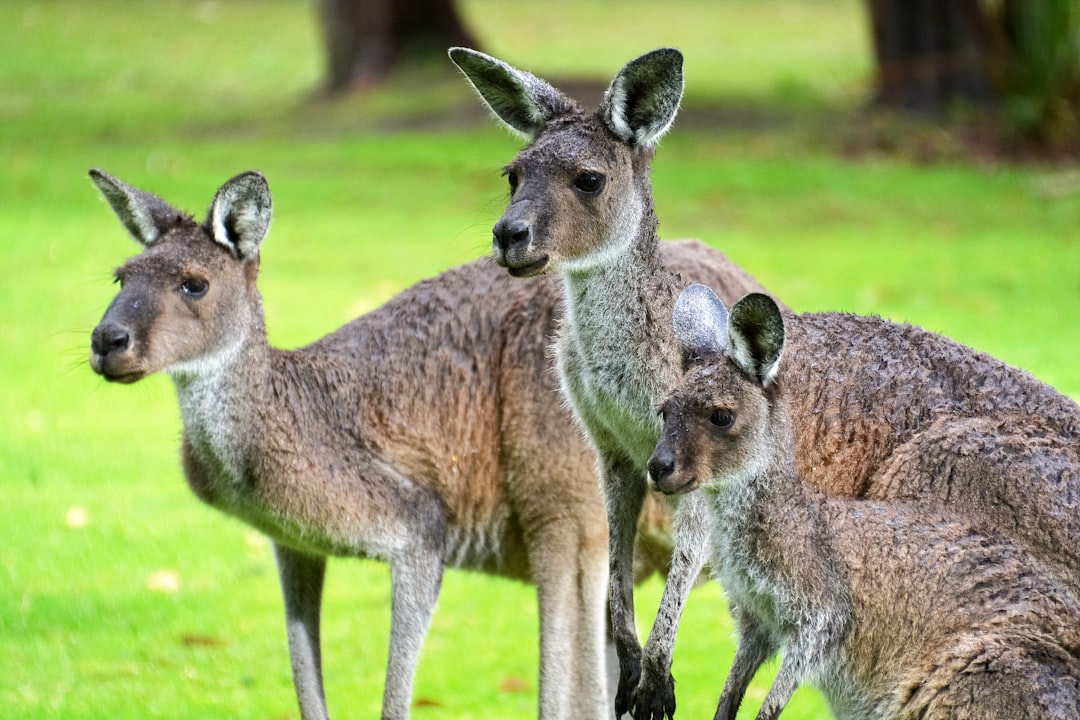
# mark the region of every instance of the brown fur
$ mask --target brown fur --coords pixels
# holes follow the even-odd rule
[[[598,473],[608,517],[611,620],[620,669],[614,709],[617,718],[627,711],[641,720],[656,720],[675,711],[674,682],[670,672],[672,644],[685,600],[703,565],[708,537],[707,516],[695,497],[681,501],[675,515],[676,533],[668,582],[649,638],[643,649],[637,635],[633,591],[633,571],[636,525],[647,491],[645,464],[659,434],[656,405],[678,377],[679,361],[668,321],[675,298],[685,280],[664,265],[648,169],[657,143],[674,118],[682,91],[682,55],[669,47],[637,57],[616,74],[600,107],[590,114],[542,80],[482,53],[457,47],[449,53],[496,115],[530,142],[505,168],[511,191],[509,206],[493,229],[493,258],[513,276],[522,278],[553,270],[562,275],[565,312],[556,347],[556,363],[564,392],[598,456]],[[724,284],[717,291],[728,294],[733,286]]]
[[[776,717],[799,682],[813,682],[822,690],[839,718],[1080,718],[1080,599],[1049,566],[1014,539],[1016,528],[977,520],[976,487],[952,487],[957,496],[946,500],[927,490],[919,500],[844,499],[824,494],[798,472],[795,450],[799,416],[789,410],[823,398],[821,378],[844,366],[845,357],[833,355],[809,374],[805,356],[780,362],[780,392],[753,377],[728,343],[719,337],[711,352],[695,362],[663,405],[665,427],[649,467],[656,481],[684,492],[700,487],[710,498],[718,530],[712,562],[738,620],[741,642],[717,711],[717,718],[734,718],[750,678],[762,662],[779,649],[785,658],[758,717]],[[787,352],[807,353],[807,328],[826,325],[867,354],[882,349],[884,360],[905,344],[897,342],[876,349],[871,337],[910,335],[927,354],[923,364],[899,363],[890,377],[895,382],[928,371],[905,413],[916,418],[928,412],[924,394],[934,395],[944,380],[933,378],[934,358],[951,356],[960,346],[916,329],[852,315],[789,316],[789,326],[800,325]],[[935,475],[957,453],[964,458],[1017,439],[992,421],[980,418],[954,435],[936,423],[929,428],[935,438],[955,440],[933,456],[915,454],[906,485],[925,472],[923,488],[948,485],[952,475]],[[996,376],[1002,397],[1030,380],[1018,372],[998,374],[1004,366],[988,357],[964,352],[954,370],[965,375],[950,396],[957,410],[976,402],[963,388],[981,386]],[[1009,410],[1007,427],[1024,426],[1047,439],[1063,429]],[[1000,472],[982,480],[1004,493],[1013,478]],[[1022,395],[1029,401],[1040,393],[1052,405],[1051,392],[1028,387]],[[730,335],[736,338],[738,305],[731,311]],[[1025,492],[1027,478],[1017,477],[1016,495]],[[714,423],[720,415],[734,420],[723,428]],[[773,350],[783,345],[783,326],[772,345]],[[942,464],[935,468],[920,463],[934,457]],[[999,469],[1004,463],[999,455],[989,460]]]
[[[589,114],[544,81],[476,51],[453,49],[451,55],[499,119],[531,142],[507,165],[512,193],[506,212],[494,227],[493,257],[517,278],[553,270],[561,275],[567,311],[557,346],[557,363],[565,391],[599,455],[598,467],[609,520],[612,624],[621,664],[615,712],[629,711],[639,720],[661,720],[675,710],[674,682],[670,672],[675,633],[689,589],[701,566],[712,529],[694,493],[681,498],[676,515],[676,545],[663,599],[644,649],[637,638],[630,568],[636,518],[646,494],[645,465],[660,432],[654,408],[675,384],[682,366],[671,332],[670,315],[682,280],[663,269],[648,169],[657,142],[672,120],[682,89],[682,56],[673,49],[658,49],[632,61],[617,73],[599,109]],[[922,330],[879,322],[873,326],[811,315],[793,317],[785,373],[801,390],[792,407],[798,467],[817,488],[829,494],[918,499],[933,502],[991,530],[1015,533],[1012,539],[1056,574],[1071,592],[1080,590],[1080,483],[1077,443],[1078,406],[1022,371]],[[587,192],[579,181],[597,173],[607,179],[602,188]],[[949,462],[953,469],[924,470]],[[630,121],[632,134],[619,132]]]
[[[594,472],[595,460],[561,399],[548,354],[560,308],[558,288],[547,279],[511,283],[489,260],[477,261],[423,281],[324,338],[296,350],[280,350],[267,345],[261,300],[256,285],[260,237],[219,237],[211,224],[198,225],[157,198],[97,171],[93,177],[145,250],[117,271],[124,285],[93,334],[92,366],[109,380],[132,382],[160,370],[174,376],[184,421],[183,464],[191,488],[202,500],[265,531],[275,542],[285,599],[295,682],[304,718],[325,718],[319,654],[318,615],[326,556],[372,556],[391,563],[393,587],[392,639],[383,716],[406,717],[416,657],[434,604],[444,564],[535,582],[541,617],[540,716],[546,718],[606,716],[603,640],[607,531]],[[758,286],[720,254],[696,242],[667,245],[666,258],[689,275],[743,292]],[[671,516],[658,504],[642,516],[642,541],[652,546],[669,546]],[[236,188],[256,183],[249,174],[228,182],[211,208],[258,205]],[[209,282],[205,296],[193,299],[181,287],[192,279]],[[638,565],[641,577],[657,569]]]
[[[1080,406],[1024,371],[948,339],[913,326],[845,314],[806,314],[787,317],[788,339],[782,370],[786,383],[800,388],[791,398],[797,466],[811,484],[830,494],[933,501],[1014,538],[1059,573],[1073,592],[1080,593]]]

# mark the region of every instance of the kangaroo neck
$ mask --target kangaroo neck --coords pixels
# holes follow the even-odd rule
[[[579,342],[585,342],[587,338],[605,336],[615,332],[624,341],[654,336],[660,328],[670,324],[670,313],[673,306],[676,276],[664,267],[661,256],[655,215],[650,211],[638,225],[632,238],[623,241],[625,249],[611,254],[602,261],[583,268],[563,271],[567,318],[574,327],[592,331],[577,334]]]
[[[663,268],[654,226],[649,229],[639,228],[639,234],[624,252],[614,253],[608,261],[580,271],[564,273],[565,316],[556,348],[556,359],[563,385],[579,418],[601,446],[601,453],[622,455],[643,468],[656,443],[660,428],[654,408],[677,380],[679,361],[670,321],[675,295],[676,277]]]
[[[824,496],[812,487],[797,471],[794,464],[794,439],[787,410],[774,407],[770,423],[774,425],[773,439],[762,443],[763,448],[772,445],[772,450],[749,458],[737,473],[705,488],[710,500],[717,523],[716,541],[719,545],[721,557],[745,557],[756,548],[773,545],[778,538],[788,538],[809,533],[814,525],[813,509]]]
[[[258,418],[264,416],[270,400],[267,380],[271,370],[271,349],[268,344],[260,311],[258,321],[244,337],[237,338],[234,343],[211,351],[197,360],[169,369],[177,392],[184,429],[185,442],[191,445],[199,455],[214,455],[226,465],[239,463],[243,438],[258,434]]]
[[[807,593],[807,575],[815,576],[810,582],[826,582],[824,555],[819,555],[820,538],[818,531],[820,504],[814,503],[803,482],[787,464],[772,463],[770,468],[756,478],[738,478],[739,485],[732,484],[720,491],[707,491],[715,525],[713,535],[714,550],[712,563],[715,573],[734,603],[773,627],[781,627],[797,621]],[[799,553],[792,554],[791,548],[799,548]]]

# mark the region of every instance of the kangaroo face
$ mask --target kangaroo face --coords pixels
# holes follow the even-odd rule
[[[176,376],[215,367],[215,362],[238,350],[262,316],[255,284],[258,269],[259,247],[268,230],[272,212],[269,188],[262,174],[251,171],[233,177],[216,192],[203,225],[158,197],[133,187],[100,170],[92,169],[89,174],[128,232],[145,250],[115,272],[121,288],[91,336],[91,369],[111,381],[130,383],[161,370]]]
[[[640,232],[655,233],[655,221],[648,228],[641,223],[652,207],[647,168],[657,143],[673,122],[683,92],[682,53],[672,48],[661,48],[632,60],[616,74],[599,108],[591,115],[584,113],[577,103],[544,81],[485,54],[465,48],[452,48],[449,54],[491,110],[510,130],[532,142],[505,168],[511,188],[511,203],[493,230],[494,260],[516,277],[540,274],[549,268],[574,272],[607,262],[634,242]]]
[[[703,487],[715,487],[744,480],[750,472],[756,472],[768,458],[766,449],[769,445],[766,430],[770,421],[770,404],[763,390],[741,372],[727,358],[722,357],[691,369],[661,407],[663,426],[660,440],[648,464],[650,478],[659,490],[668,494],[684,493]]]
[[[253,274],[257,261],[246,271],[244,263],[233,258],[225,248],[213,242],[202,228],[187,220],[119,268],[115,274],[121,288],[91,336],[91,366],[94,371],[111,381],[130,383],[159,371],[181,372],[192,364],[238,345],[245,336],[250,323],[244,289],[248,284],[246,274]]]
[[[512,192],[510,202],[503,216],[493,228],[493,250],[495,262],[517,277],[535,275],[550,269],[573,270],[604,262],[608,256],[623,251],[633,240],[646,210],[648,159],[617,139],[597,117],[575,122],[554,123],[504,169]]]

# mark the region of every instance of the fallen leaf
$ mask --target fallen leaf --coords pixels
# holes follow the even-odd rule
[[[180,587],[180,579],[177,572],[170,570],[158,570],[147,577],[146,586],[151,591],[171,594],[179,591]]]
[[[180,636],[180,643],[189,647],[223,647],[228,644],[224,639],[208,635],[196,634],[184,634]]]
[[[529,684],[525,679],[513,676],[510,676],[503,679],[498,686],[499,691],[505,693],[521,693],[529,691]]]
[[[84,508],[77,506],[72,506],[67,511],[65,517],[65,521],[68,527],[74,529],[80,529],[85,527],[88,522],[88,514]]]
[[[255,531],[251,531],[245,534],[245,544],[248,550],[252,552],[260,552],[269,545],[269,543],[265,535]]]

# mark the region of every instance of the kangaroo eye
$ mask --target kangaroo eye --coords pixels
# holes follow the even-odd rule
[[[205,280],[197,278],[191,278],[183,281],[180,287],[181,291],[186,295],[192,298],[197,299],[205,296],[209,288],[209,283]]]
[[[718,409],[712,413],[709,420],[712,425],[720,429],[730,429],[735,421],[735,413],[728,409]]]
[[[574,181],[574,187],[582,193],[591,195],[599,192],[603,189],[606,179],[604,175],[594,172],[586,171],[579,174]]]
[[[515,192],[518,186],[519,181],[518,174],[514,171],[506,171],[505,175],[506,175],[511,192],[511,194]]]

